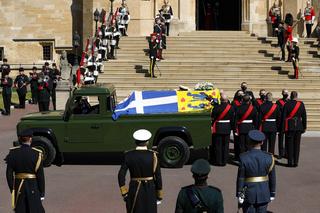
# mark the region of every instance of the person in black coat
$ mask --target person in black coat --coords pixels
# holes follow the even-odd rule
[[[41,112],[45,111],[49,111],[50,97],[50,91],[49,84],[46,79],[43,78],[46,76],[41,76],[38,81],[38,101],[39,111]]]
[[[234,110],[231,104],[229,104],[226,95],[221,95],[221,105],[215,105],[211,112],[212,128],[211,126],[212,132],[212,144],[210,148],[211,152],[210,153],[210,157],[214,165],[221,166],[225,166],[228,160],[229,154],[229,146],[231,130],[233,129],[234,119]]]
[[[9,75],[11,70],[10,67],[11,66],[7,63],[8,61],[5,57],[3,60],[3,64],[0,66],[1,78],[4,78],[4,76]]]
[[[290,95],[290,100],[284,105],[282,117],[282,129],[285,133],[286,150],[288,158],[288,167],[298,167],[300,148],[301,135],[306,131],[307,127],[307,116],[305,107],[303,102],[298,100],[298,94],[296,91],[292,91]]]
[[[38,83],[39,77],[37,71],[37,67],[34,66],[32,69],[32,73],[31,71],[29,81],[30,85],[32,98],[32,104],[38,104]]]
[[[158,48],[157,50],[157,35],[154,33],[150,35],[149,44],[149,57],[150,61],[149,72],[149,76],[152,78],[156,78],[156,77],[154,73],[154,69],[156,64],[157,52]]]
[[[261,150],[260,149],[262,144],[265,139],[265,137],[263,133],[257,130],[251,130],[248,135],[250,139],[250,146],[251,146],[249,151],[240,155],[240,164],[238,169],[237,182],[237,188],[236,195],[238,199],[238,202],[243,209],[243,212],[248,213],[253,213],[257,212],[262,213],[266,213],[268,204],[270,201],[274,200],[276,191],[276,184],[275,161],[274,156]]]
[[[59,70],[57,68],[56,63],[53,63],[52,66],[52,73],[51,75],[53,79],[51,80],[53,81],[51,93],[51,97],[53,106],[53,110],[56,110],[56,89],[58,82],[60,79],[61,74]]]
[[[285,48],[286,44],[285,33],[286,31],[284,27],[284,23],[282,20],[279,24],[277,37],[278,39],[278,44],[280,48],[281,52],[281,59],[279,60],[284,61],[285,61]]]
[[[261,131],[265,134],[266,138],[263,143],[261,147],[263,151],[268,151],[268,152],[273,154],[274,155],[275,146],[276,134],[281,125],[281,113],[280,109],[276,103],[272,103],[272,93],[268,92],[266,96],[266,101],[260,106],[259,113],[259,123],[260,131]]]
[[[12,90],[13,82],[12,78],[9,77],[9,75],[6,75],[2,78],[1,79],[0,85],[2,88],[2,95],[4,107],[5,111],[1,113],[4,115],[10,115],[11,100],[12,94]]]
[[[28,130],[24,130],[23,132],[19,133],[19,140],[22,146],[11,148],[9,153],[6,157],[5,160],[7,164],[6,175],[8,186],[12,194],[12,204],[13,210],[17,213],[44,213],[45,211],[42,205],[42,200],[44,200],[45,192],[45,182],[43,166],[43,161],[42,163],[43,156],[42,151],[35,148],[31,147],[32,141],[32,131]]]
[[[19,98],[19,104],[18,108],[25,108],[25,104],[27,91],[27,84],[29,83],[29,79],[24,73],[24,69],[25,68],[21,67],[19,69],[19,74],[15,79],[14,84],[17,89],[17,91]]]
[[[241,106],[239,106],[235,113],[235,129],[236,133],[239,137],[239,141],[240,153],[247,151],[248,147],[248,133],[250,130],[257,129],[258,125],[258,116],[256,108],[253,105],[250,100],[251,99],[249,95],[244,95],[243,100],[243,102]]]
[[[284,137],[284,133],[280,126],[278,130],[278,150],[279,154],[278,155],[278,159],[285,157],[285,151],[283,143]],[[287,89],[283,89],[282,92],[282,98],[277,100],[276,102],[280,110],[282,116],[283,113],[283,110],[284,106],[289,100],[289,93]]]
[[[137,145],[136,149],[131,151],[125,152],[124,157],[124,161],[122,164],[118,174],[118,181],[121,193],[126,204],[126,208],[128,213],[144,213],[148,212],[157,213],[157,203],[160,203],[162,199],[162,181],[160,167],[156,152],[147,149],[148,142],[152,135],[149,131],[144,129],[141,129],[134,132],[133,137],[135,140]],[[129,191],[125,185],[125,180],[126,174],[129,169],[131,179],[129,186]]]
[[[245,94],[243,95],[247,95],[249,96],[251,101],[254,106],[256,106],[256,100],[252,91],[248,89],[248,84],[246,82],[242,82],[240,86],[242,88],[239,90],[237,90],[234,96],[235,98],[237,94],[240,90],[241,91]]]
[[[236,112],[241,105],[244,94],[242,90],[239,90],[235,95],[235,96],[231,104],[233,108],[234,112]],[[234,158],[235,160],[239,160],[240,150],[239,140],[239,136],[236,133],[236,131],[233,131],[233,135],[234,151]]]

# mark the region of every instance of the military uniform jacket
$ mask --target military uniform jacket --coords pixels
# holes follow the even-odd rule
[[[192,204],[189,197],[187,191],[189,187],[203,203],[207,206],[209,210],[206,212],[211,213],[222,213],[224,212],[223,201],[223,197],[221,192],[218,188],[211,186],[201,186],[191,185],[182,188],[179,193],[176,204],[176,208],[175,213],[198,213],[198,211]]]
[[[230,134],[232,129],[234,129],[233,124],[234,126],[234,111],[233,107],[230,108],[225,116],[219,121],[217,121],[217,120],[229,104],[227,103],[223,103],[220,105],[218,105],[213,108],[211,114],[212,124],[216,123],[215,124],[216,134],[223,134],[228,135]]]
[[[53,88],[56,88],[57,84],[58,78],[61,74],[61,72],[57,69],[53,69],[52,72],[53,84]],[[98,43],[98,48],[99,46],[99,41]]]
[[[281,98],[283,99],[278,99],[276,102],[276,103],[279,107],[279,108],[281,111],[282,113],[285,104],[287,103],[289,99],[285,99]]]
[[[244,95],[247,95],[251,97],[251,100],[254,105],[255,105],[256,100],[255,99],[253,92],[249,90],[245,90],[247,91],[243,91]],[[243,90],[240,89],[238,90],[237,90],[234,96],[234,98],[235,98],[238,92]]]
[[[237,184],[237,197],[239,194],[245,187],[245,201],[251,204],[255,204],[264,203],[270,202],[270,197],[275,197],[276,185],[276,177],[274,163],[274,159],[272,155],[259,149],[251,149],[251,150],[240,155],[240,164],[238,169]],[[266,177],[267,179],[266,181],[254,182],[249,180],[248,178],[253,178],[255,177]]]
[[[38,98],[39,102],[49,102],[50,100],[50,95],[49,84],[46,82],[42,82],[38,84]]]
[[[299,46],[292,46],[292,50],[291,51],[292,57],[294,57],[294,58],[299,60],[299,56],[300,50]]]
[[[121,194],[123,195],[127,194],[128,195],[126,203],[127,212],[142,213],[151,212],[157,213],[157,199],[162,199],[162,182],[160,168],[157,157],[155,152],[149,150],[145,147],[137,147],[136,150],[126,152],[124,156],[124,161],[122,164],[118,174],[118,181],[120,188]],[[129,171],[131,180],[129,186],[129,190],[126,189],[125,184],[125,177],[128,169]],[[150,179],[148,180],[141,180],[143,179]]]
[[[280,109],[277,104],[273,103],[269,101],[265,101],[260,107],[259,114],[259,126],[263,132],[277,132],[281,126],[281,113]],[[270,112],[273,105],[277,106],[276,107],[272,114],[268,113]],[[267,114],[271,114],[270,115],[266,120],[264,119]]]
[[[2,64],[0,68],[1,74],[1,78],[5,77],[4,76],[9,74],[10,72],[10,65],[8,64]]]
[[[30,87],[32,91],[37,91],[38,89],[38,81],[39,79],[38,74],[31,74],[30,81],[29,79],[30,85]]]
[[[156,42],[152,42],[150,38],[149,40],[149,56],[150,60],[152,58],[156,58],[157,56],[157,44]]]
[[[14,83],[17,87],[17,91],[22,94],[26,94],[27,92],[27,87],[25,86],[29,83],[29,79],[26,75],[22,74],[24,75],[18,75],[15,79]],[[22,85],[25,84],[26,84],[26,85]]]
[[[249,116],[241,123],[239,123],[241,119],[247,111],[250,105],[245,103],[242,103],[242,105],[238,107],[235,113],[235,125],[234,125],[236,129],[239,134],[247,134],[250,130],[255,129],[257,129],[258,125],[258,116],[257,111],[255,107],[253,107],[253,109]],[[251,121],[253,122],[250,122]]]
[[[7,94],[11,94],[12,92],[12,88],[13,82],[12,78],[8,77],[6,81],[6,83],[4,79],[1,79],[1,83],[0,85],[3,89],[2,88],[2,93]]]
[[[45,196],[45,184],[44,173],[42,163],[42,154],[40,150],[37,150],[28,145],[23,144],[19,147],[12,148],[9,153],[5,159],[7,165],[6,176],[8,185],[11,192],[15,189],[15,201],[16,212],[25,212],[40,213],[44,212],[41,202],[40,198]],[[23,173],[35,174],[37,178],[27,179],[19,179],[14,176],[18,174]]]
[[[282,130],[285,131],[286,131],[286,122],[287,124],[287,131],[305,131],[307,128],[307,117],[305,108],[304,103],[300,101],[301,103],[300,107],[299,108],[295,114],[291,119],[287,119],[290,115],[290,114],[293,110],[297,102],[296,100],[289,100],[284,106],[283,110],[282,119]]]

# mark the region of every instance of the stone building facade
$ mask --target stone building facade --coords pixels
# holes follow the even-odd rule
[[[93,18],[93,14],[96,8],[110,11],[111,5],[110,0],[16,0],[12,1],[6,0],[0,0],[0,42],[0,60],[4,57],[8,58],[10,64],[41,64],[45,61],[58,61],[61,50],[66,50],[72,54],[72,36],[76,30],[82,38],[82,44],[84,44],[86,38],[93,33],[95,26]],[[171,27],[171,35],[176,35],[180,32],[199,30],[204,30],[203,24],[210,14],[206,10],[206,4],[208,2],[217,7],[215,9],[219,15],[216,28],[218,30],[244,30],[262,36],[270,35],[270,25],[266,21],[270,8],[275,0],[171,0],[174,16]],[[152,30],[155,15],[162,5],[163,0],[127,0],[131,16],[131,20],[128,31],[130,36],[148,35]],[[297,20],[306,4],[306,0],[278,0],[281,6],[283,16],[290,11]],[[296,29],[296,34],[304,36],[304,27],[302,21]],[[313,6],[315,7],[317,16],[319,15],[320,2],[317,0],[312,0]],[[114,10],[121,5],[121,0],[114,0],[113,5]]]

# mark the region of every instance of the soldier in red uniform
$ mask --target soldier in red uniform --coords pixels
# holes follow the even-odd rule
[[[278,3],[276,2],[275,1],[272,7],[269,11],[269,15],[270,21],[272,25],[273,32],[273,36],[277,36],[277,29],[281,20],[281,8],[280,8]]]
[[[285,21],[285,26],[284,24],[285,32],[285,42],[287,45],[288,54],[288,58],[286,62],[291,62],[292,60],[291,53],[291,49],[293,37],[293,18],[292,14],[288,13],[290,14],[286,14]]]
[[[283,143],[284,136],[284,132],[283,132],[280,127],[278,130],[278,152],[279,150],[278,158],[280,159],[284,157],[285,157],[285,151]],[[282,115],[283,112],[283,109],[284,105],[288,102],[289,98],[289,94],[287,89],[283,89],[282,92],[282,98],[276,101],[276,103],[278,106]]]
[[[305,9],[304,10],[304,14],[303,18],[306,24],[307,37],[310,38],[311,33],[312,31],[312,27],[314,23],[315,17],[315,13],[314,9],[311,5],[311,1],[308,0],[307,3],[307,5]]]

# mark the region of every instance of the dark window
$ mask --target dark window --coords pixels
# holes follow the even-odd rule
[[[0,61],[3,61],[4,55],[4,48],[2,47],[0,47]]]
[[[52,45],[50,44],[43,44],[43,60],[52,60],[53,56],[52,58]]]

